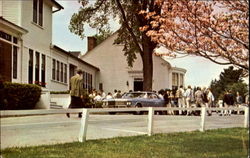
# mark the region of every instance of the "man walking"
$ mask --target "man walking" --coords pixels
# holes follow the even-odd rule
[[[69,106],[69,108],[83,108],[84,104],[83,106],[83,100],[82,102],[84,92],[83,85],[83,79],[82,77],[83,71],[79,69],[78,71],[77,69],[77,74],[70,79],[70,88],[71,102]],[[82,117],[82,113],[79,113],[78,117]],[[70,117],[70,115],[71,114],[67,113],[67,117]]]
[[[178,103],[178,107],[181,108],[185,107],[185,104],[184,91],[182,84],[177,91]],[[182,115],[182,112],[184,111],[180,110],[179,111],[179,115]]]

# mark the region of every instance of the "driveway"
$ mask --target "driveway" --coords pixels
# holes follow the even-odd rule
[[[43,115],[31,116],[15,117],[1,118],[1,149],[17,146],[19,147],[24,146],[32,146],[37,145],[61,143],[78,141],[78,136],[80,128],[80,123],[81,119],[77,117],[77,114],[72,114],[70,119],[62,114],[57,114],[55,115]],[[133,115],[129,114],[107,115],[103,115],[91,114],[89,118],[89,122],[87,134],[87,140],[124,136],[147,135],[147,115]],[[154,133],[162,133],[179,132],[199,130],[201,120],[199,116],[183,116],[161,115],[154,115]],[[206,129],[226,128],[237,127],[243,127],[244,115],[220,116],[213,114],[212,116],[206,117]]]

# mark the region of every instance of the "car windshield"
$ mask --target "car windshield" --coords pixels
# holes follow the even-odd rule
[[[147,93],[128,93],[124,94],[122,98],[128,99],[129,98],[143,98],[147,97]]]

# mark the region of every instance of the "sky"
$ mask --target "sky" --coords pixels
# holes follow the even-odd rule
[[[57,2],[61,4],[64,8],[64,9],[60,11],[53,14],[53,44],[58,46],[62,48],[67,51],[81,51],[83,55],[87,50],[87,42],[86,38],[82,39],[78,36],[70,32],[68,28],[70,21],[71,17],[73,13],[77,12],[80,6],[77,0],[57,0]],[[223,70],[229,66],[224,66],[215,64],[208,60],[200,57],[191,57],[177,58],[178,59],[167,60],[174,68],[174,66],[186,69],[187,71],[185,75],[185,85],[198,86],[204,86],[208,87],[213,79],[218,79],[221,72],[223,72]],[[96,30],[86,27],[85,30],[85,36],[92,36],[96,34]],[[113,32],[120,26],[114,23],[112,26]]]

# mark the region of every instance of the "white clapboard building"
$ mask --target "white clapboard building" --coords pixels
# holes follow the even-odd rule
[[[106,92],[113,92],[115,89],[123,91],[121,92],[126,92],[130,90],[142,90],[143,84],[143,80],[142,61],[139,53],[133,65],[133,67],[129,67],[127,63],[126,58],[123,51],[123,45],[113,44],[117,36],[117,33],[114,34],[98,45],[94,46],[95,40],[93,37],[88,39],[88,52],[81,56],[81,59],[90,63],[95,63],[95,66],[99,67],[100,71],[99,71],[97,80],[99,84],[98,88],[102,89]],[[176,88],[183,84],[184,87],[184,79],[186,70],[182,68],[172,67],[170,63],[158,56],[153,55],[153,60],[153,90],[168,89]]]
[[[79,52],[68,52],[59,47],[52,44],[52,18],[53,14],[58,14],[61,12],[57,12],[64,8],[54,0],[1,0],[0,4],[0,73],[5,81],[22,83],[39,84],[46,89],[52,91],[65,91],[69,89],[69,78],[74,75],[76,69],[81,68],[84,72],[85,78],[85,82],[84,84],[85,88],[90,89],[96,86],[95,83],[96,75],[99,70],[100,69],[78,58]]]
[[[88,52],[79,58],[80,52],[73,52],[67,51],[59,46],[53,45],[52,40],[52,18],[53,14],[60,14],[60,10],[64,8],[54,0],[0,0],[0,72],[1,76],[5,81],[21,83],[39,84],[45,89],[49,91],[65,91],[69,89],[69,78],[75,74],[75,71],[78,67],[84,71],[84,88],[89,90],[94,88],[98,90],[102,89],[106,92],[113,92],[114,88],[123,92],[131,90],[141,90],[143,82],[142,65],[140,57],[136,60],[133,67],[128,67],[123,51],[123,46],[112,44],[117,35],[116,33],[97,46],[95,45],[96,41],[93,37],[88,37]],[[169,63],[160,57],[154,56],[153,90],[177,87],[184,84],[186,70],[181,68],[172,67]]]

